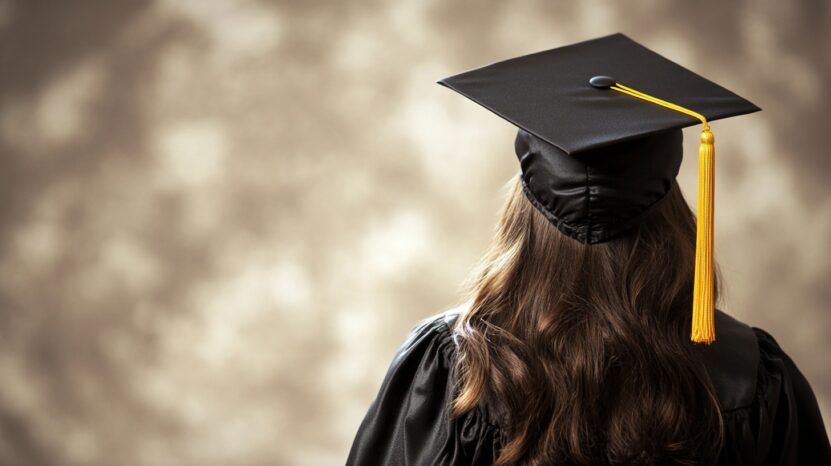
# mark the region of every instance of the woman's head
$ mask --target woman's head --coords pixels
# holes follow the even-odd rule
[[[506,440],[498,464],[550,464],[564,462],[571,464],[659,464],[707,461],[717,455],[720,439],[720,415],[712,386],[689,340],[695,247],[695,220],[676,183],[628,234],[605,243],[586,245],[562,234],[525,196],[519,177],[514,179],[491,248],[471,284],[471,306],[455,328],[460,338],[459,378],[460,390],[454,406],[456,414],[465,412],[482,403],[499,416]]]

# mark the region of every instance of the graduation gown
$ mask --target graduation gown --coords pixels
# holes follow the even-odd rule
[[[490,465],[498,455],[502,440],[500,428],[486,409],[478,408],[458,418],[450,417],[449,406],[454,394],[452,370],[458,349],[451,330],[462,309],[456,308],[424,320],[414,327],[392,361],[378,394],[360,425],[347,460],[347,466],[393,465],[398,466],[443,465]],[[720,400],[724,422],[725,442],[719,465],[831,465],[831,449],[815,397],[809,384],[794,363],[767,332],[738,321],[720,311],[715,311],[719,339],[704,350],[705,363]]]

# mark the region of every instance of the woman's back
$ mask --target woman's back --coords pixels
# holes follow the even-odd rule
[[[455,395],[458,348],[453,330],[466,307],[461,306],[421,321],[411,332],[393,360],[378,395],[369,410],[354,441],[347,465],[492,465],[502,449],[505,436],[500,425],[499,409],[484,404],[458,418],[452,415],[450,407]],[[780,465],[831,464],[831,449],[814,395],[808,383],[792,361],[767,332],[747,325],[717,310],[718,340],[702,352],[706,367],[717,393],[724,425],[724,445],[717,462],[721,465]]]

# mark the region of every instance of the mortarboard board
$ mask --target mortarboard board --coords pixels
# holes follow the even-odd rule
[[[452,89],[519,127],[514,149],[520,162],[523,190],[534,206],[565,234],[583,243],[594,244],[611,240],[626,233],[668,192],[680,166],[682,154],[681,128],[703,123],[699,155],[699,202],[694,293],[692,341],[707,343],[714,341],[712,244],[714,139],[708,121],[760,111],[758,107],[741,97],[646,48],[622,34],[608,36],[497,62],[442,79],[437,83]]]

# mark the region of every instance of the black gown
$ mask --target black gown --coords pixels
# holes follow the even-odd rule
[[[484,409],[478,408],[459,418],[450,418],[448,408],[454,394],[451,372],[456,355],[456,346],[451,329],[462,309],[457,308],[421,321],[411,332],[391,363],[380,390],[359,428],[347,461],[347,466],[393,465],[398,466],[443,465],[490,465],[498,455],[502,440],[499,426]],[[725,444],[719,465],[831,465],[831,449],[815,397],[809,384],[794,363],[766,331],[746,325],[717,310],[716,325],[719,332],[718,340],[704,350],[705,362],[719,397],[724,421]]]

